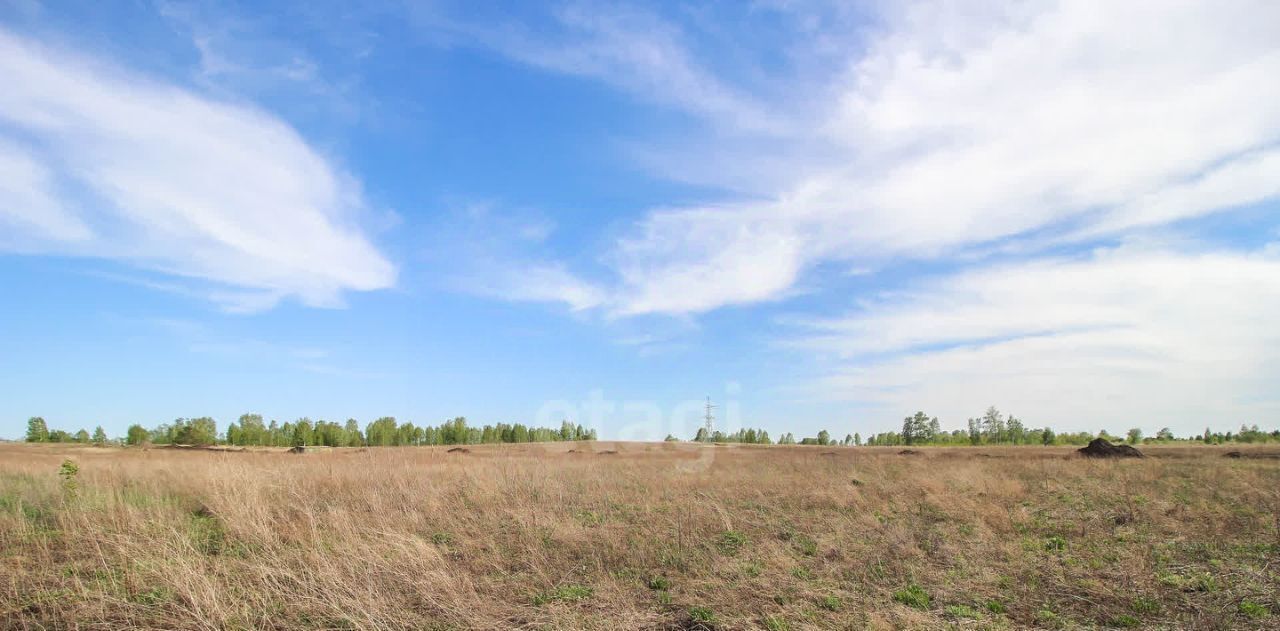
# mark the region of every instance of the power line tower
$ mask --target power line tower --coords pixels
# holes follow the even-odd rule
[[[711,404],[709,396],[706,399],[704,421],[704,442],[711,442],[712,440],[714,417],[712,410],[717,407]]]

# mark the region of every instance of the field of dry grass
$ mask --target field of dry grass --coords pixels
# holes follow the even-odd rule
[[[436,448],[388,448],[293,455],[272,451],[227,453],[0,444],[0,628],[328,629],[995,628],[1278,628],[1280,618],[1280,458],[1222,458],[1223,447],[1150,448],[1143,460],[1095,461],[1075,458],[1067,448],[923,449],[916,455],[898,455],[898,449],[563,443],[474,447],[465,453]],[[79,465],[71,489],[58,474],[67,457]]]

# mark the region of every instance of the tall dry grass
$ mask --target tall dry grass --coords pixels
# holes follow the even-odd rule
[[[1213,448],[1158,449],[1141,461],[1091,461],[1070,457],[1068,449],[926,449],[918,456],[900,456],[896,450],[601,443],[472,447],[470,453],[448,453],[442,448],[342,450],[312,455],[0,445],[0,625],[4,628],[357,629],[908,628],[1060,628],[1134,625],[1152,628],[1275,628],[1280,617],[1280,459],[1225,459]],[[66,457],[78,462],[77,490],[65,489],[57,472]]]

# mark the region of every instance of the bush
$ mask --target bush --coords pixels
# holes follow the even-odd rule
[[[724,553],[730,555],[735,555],[747,542],[747,538],[745,534],[735,531],[726,531],[721,533],[717,541],[717,547]]]
[[[709,625],[715,622],[715,617],[714,613],[710,608],[698,606],[693,606],[688,609],[688,613],[691,620],[695,622]]]
[[[893,594],[893,599],[898,602],[913,608],[924,610],[928,609],[930,605],[930,596],[923,588],[916,584],[912,584],[904,589],[897,591]]]
[[[582,600],[591,597],[593,593],[592,588],[579,585],[566,585],[551,591],[542,593],[535,596],[533,601],[535,605],[540,605],[555,601],[573,601]]]
[[[1246,599],[1239,603],[1238,608],[1239,612],[1251,618],[1264,618],[1270,616],[1270,611],[1268,607],[1253,601]]]

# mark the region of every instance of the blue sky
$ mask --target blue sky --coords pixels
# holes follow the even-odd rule
[[[720,403],[723,422],[803,435],[884,432],[920,408],[954,429],[992,404],[1033,424],[1069,430],[1280,426],[1280,81],[1280,14],[1275,3],[998,3],[762,2],[696,5],[641,3],[271,3],[132,2],[98,6],[28,0],[0,5],[0,436],[19,437],[32,414],[68,429],[156,424],[182,416],[212,415],[223,425],[250,410],[279,420],[396,417],[429,424],[462,414],[479,423],[583,421],[609,439],[691,434],[704,395]]]

